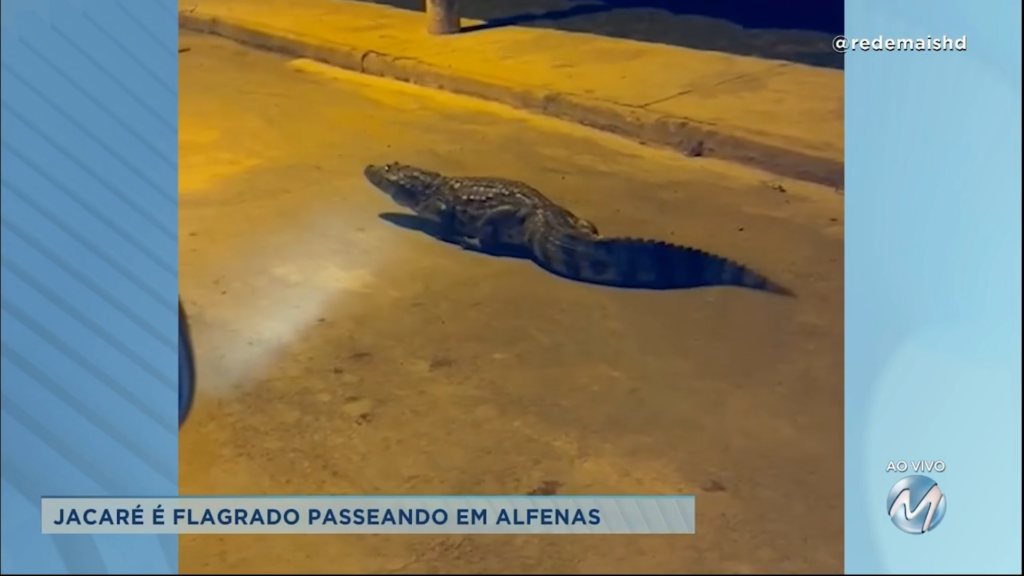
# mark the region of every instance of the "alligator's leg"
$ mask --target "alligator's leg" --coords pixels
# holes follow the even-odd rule
[[[493,209],[481,214],[476,220],[473,227],[475,234],[472,238],[467,238],[464,242],[464,246],[470,246],[476,250],[487,252],[501,251],[510,247],[523,247],[523,235],[522,230],[525,219],[523,207],[518,206],[504,206]]]
[[[462,248],[471,251],[478,251],[482,252],[485,251],[479,238],[464,236],[459,236],[454,239]]]
[[[435,196],[429,198],[414,209],[415,213],[432,215],[432,219],[436,225],[436,234],[438,238],[444,241],[453,243],[462,244],[462,234],[460,230],[460,223],[457,215],[443,199]]]

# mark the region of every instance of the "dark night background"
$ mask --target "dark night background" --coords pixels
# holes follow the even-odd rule
[[[476,30],[510,25],[537,27],[589,33],[735,54],[790,61],[816,66],[842,68],[844,58],[831,50],[831,39],[843,32],[844,0],[460,0],[462,16],[488,22]],[[424,0],[360,0],[422,12]]]

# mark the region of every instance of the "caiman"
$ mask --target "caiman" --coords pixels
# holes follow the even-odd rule
[[[483,253],[519,253],[556,275],[576,281],[615,287],[659,290],[711,286],[736,286],[792,296],[792,292],[755,271],[731,260],[690,247],[660,241],[625,237],[603,237],[593,223],[576,215],[525,183],[503,178],[450,176],[397,162],[383,165],[369,165],[364,170],[365,178],[399,205],[432,222],[440,239]]]

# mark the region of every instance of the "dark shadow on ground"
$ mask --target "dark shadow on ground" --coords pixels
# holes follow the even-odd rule
[[[832,50],[831,43],[833,37],[842,33],[844,28],[844,0],[795,1],[787,2],[764,0],[460,0],[462,16],[486,22],[467,31],[474,32],[506,26],[538,27],[588,33],[690,48],[789,61],[808,65],[842,69],[843,57]],[[416,11],[423,11],[424,0],[360,0]]]
[[[495,257],[530,260],[548,272],[567,280],[621,289],[676,290],[715,287],[735,287],[755,290],[789,297],[796,296],[793,292],[756,272],[727,259],[692,248],[662,242],[624,238],[605,240],[627,251],[630,256],[627,261],[642,259],[652,263],[659,279],[655,285],[648,280],[633,280],[640,277],[624,269],[612,279],[606,276],[603,281],[589,281],[577,273],[567,274],[560,270],[547,266],[526,249],[518,246],[511,246],[471,251]],[[381,219],[400,228],[419,232],[446,243],[458,246],[457,242],[448,239],[436,221],[412,214],[387,212],[379,215]],[[640,271],[649,270],[649,266],[626,266]]]

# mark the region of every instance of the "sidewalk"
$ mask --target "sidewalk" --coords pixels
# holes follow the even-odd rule
[[[322,61],[336,66],[496,101],[681,151],[738,162],[778,174],[839,188],[843,187],[843,72],[800,65],[582,34],[541,29],[506,27],[445,37],[427,36],[423,15],[373,4],[328,0],[190,0],[180,2],[179,25],[185,29],[218,34],[234,40],[294,56]],[[465,27],[479,22],[463,20]]]

